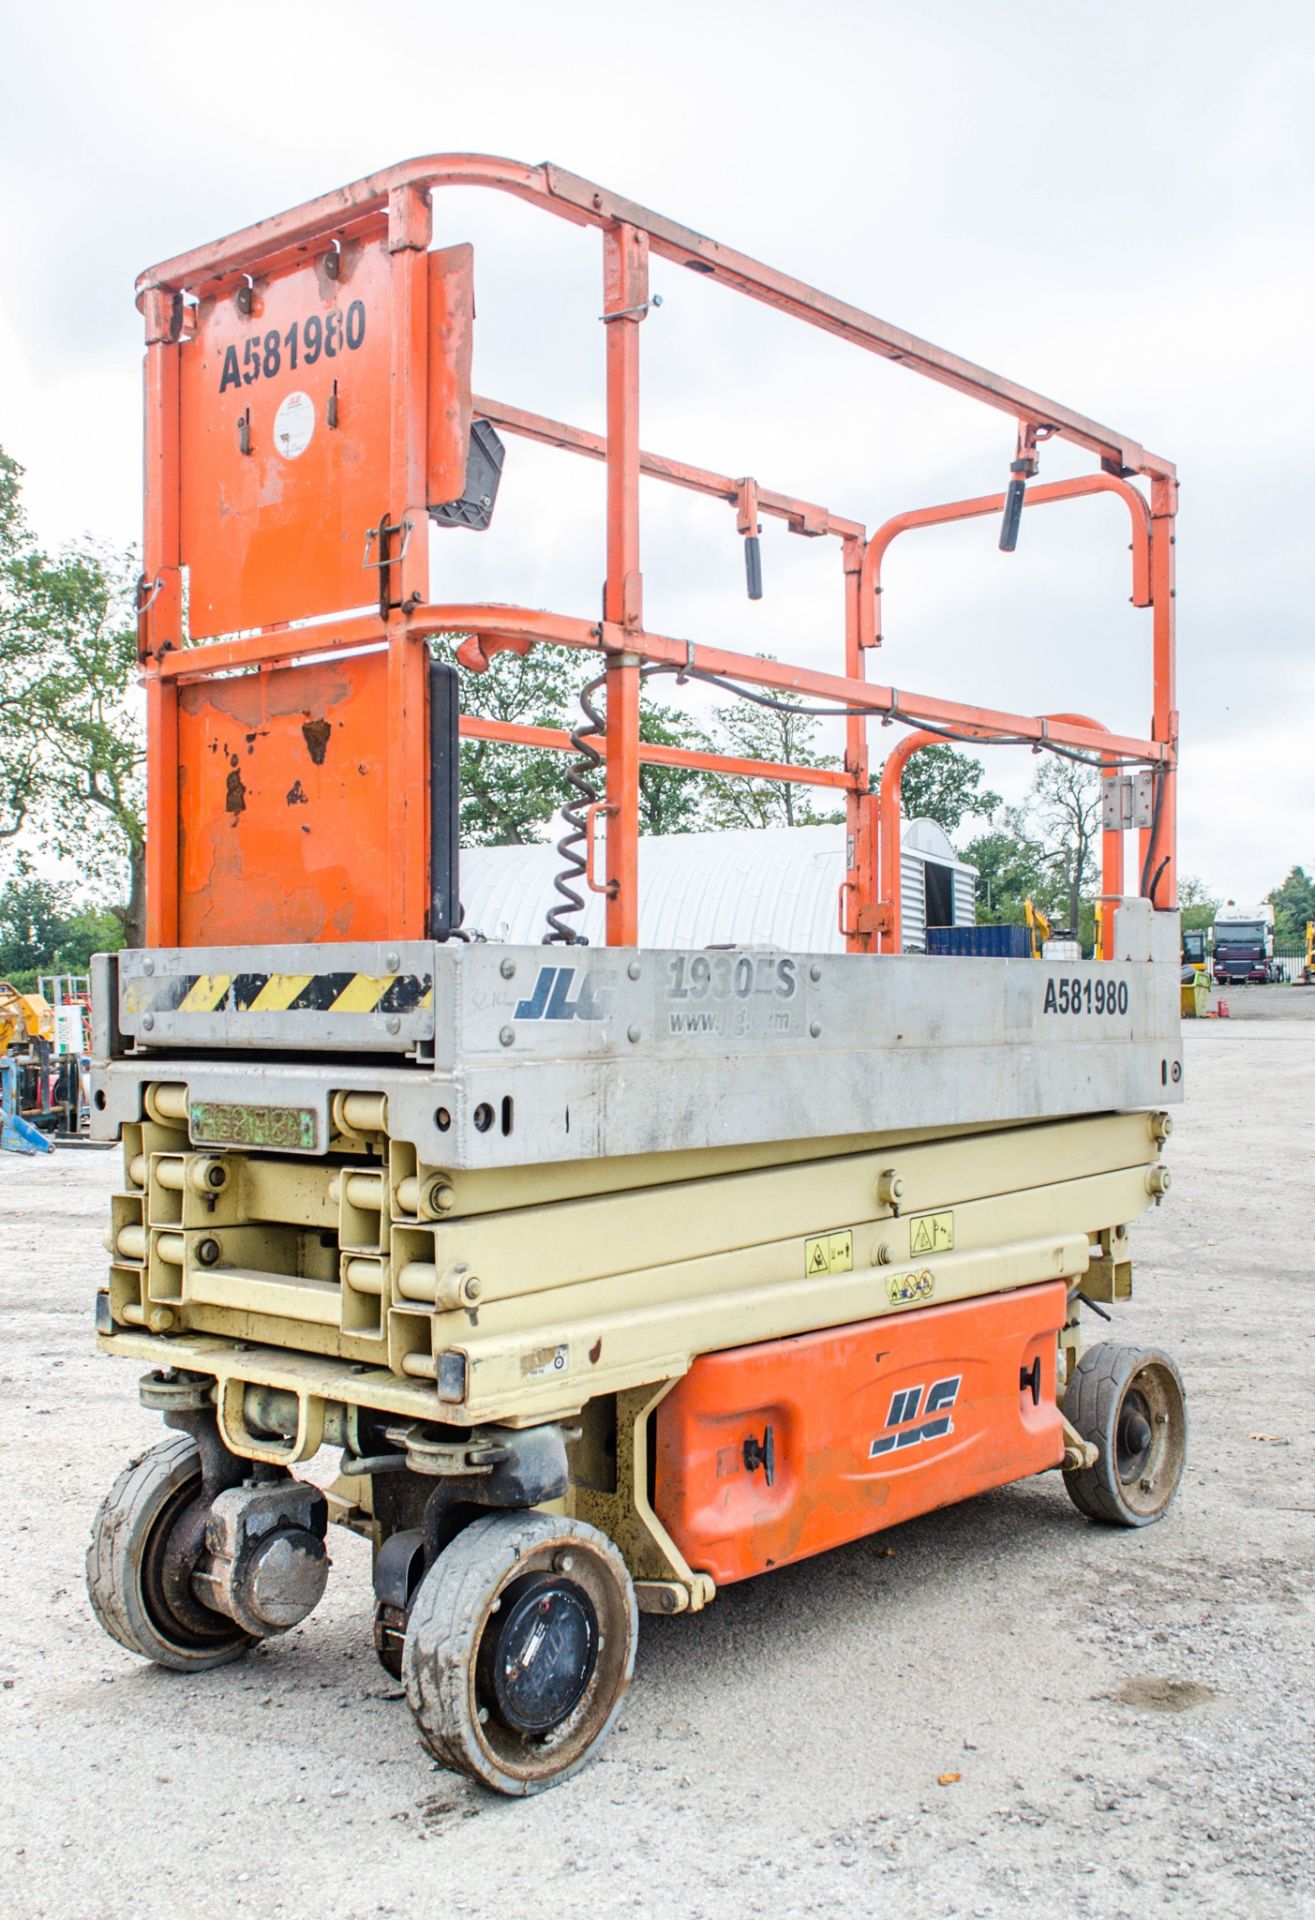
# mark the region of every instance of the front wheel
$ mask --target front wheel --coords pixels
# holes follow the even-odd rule
[[[203,1495],[202,1466],[195,1442],[185,1433],[175,1433],[131,1463],[119,1476],[96,1513],[86,1559],[86,1583],[92,1609],[104,1630],[123,1647],[159,1665],[181,1672],[200,1672],[240,1658],[256,1641],[230,1619],[202,1605],[191,1589],[191,1577],[201,1531],[194,1508]]]
[[[582,1522],[531,1511],[502,1512],[473,1522],[440,1554],[416,1591],[406,1628],[401,1668],[408,1699],[425,1745],[440,1763],[508,1796],[537,1793],[572,1774],[611,1729],[633,1670],[639,1618],[632,1583],[620,1554],[604,1533]]]
[[[1103,1342],[1081,1354],[1064,1396],[1063,1414],[1082,1438],[1099,1449],[1096,1465],[1065,1471],[1064,1483],[1076,1507],[1091,1519],[1138,1528],[1162,1518],[1176,1495],[1186,1458],[1187,1420],[1185,1391],[1177,1366],[1164,1352]]]

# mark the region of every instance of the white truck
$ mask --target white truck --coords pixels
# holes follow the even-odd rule
[[[1279,977],[1274,957],[1274,909],[1269,903],[1241,907],[1230,900],[1216,916],[1213,929],[1213,970],[1216,983],[1274,983]]]

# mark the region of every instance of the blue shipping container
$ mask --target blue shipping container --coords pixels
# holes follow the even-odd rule
[[[1031,958],[1031,939],[1027,926],[1003,925],[980,925],[976,926],[930,927],[926,933],[926,950],[928,954],[966,957]]]

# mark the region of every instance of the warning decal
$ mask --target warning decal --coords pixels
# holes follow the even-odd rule
[[[297,459],[310,443],[315,427],[315,407],[310,397],[302,391],[292,391],[282,400],[275,415],[273,436],[275,448],[285,459]]]
[[[853,1271],[852,1231],[847,1230],[806,1239],[805,1245],[805,1277],[815,1277],[836,1273]]]
[[[954,1245],[954,1215],[952,1210],[918,1217],[910,1221],[910,1254],[914,1256],[951,1251]]]
[[[926,1268],[917,1273],[909,1273],[890,1277],[887,1282],[888,1300],[892,1306],[911,1304],[930,1299],[934,1293],[935,1283],[933,1274]]]

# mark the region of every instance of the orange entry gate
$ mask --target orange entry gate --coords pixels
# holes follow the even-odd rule
[[[759,1344],[699,1358],[657,1409],[655,1510],[690,1565],[724,1585],[805,1557],[1057,1465],[1065,1455],[1062,1419],[1056,1404],[1056,1337],[1067,1320],[1066,1284],[1056,1281],[1016,1291]]]

